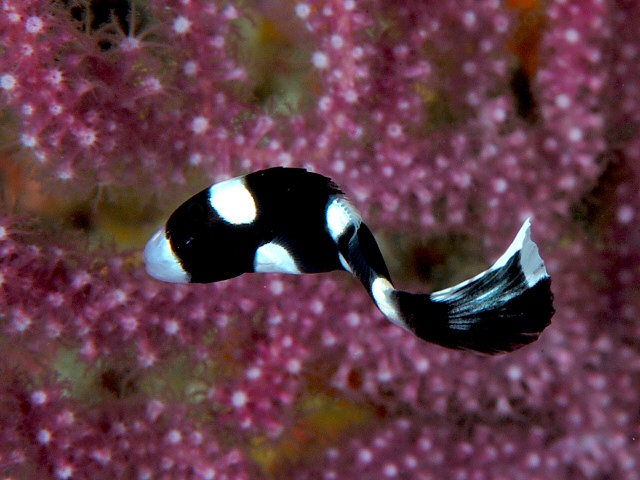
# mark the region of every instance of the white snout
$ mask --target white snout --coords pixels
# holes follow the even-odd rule
[[[189,283],[190,279],[190,275],[184,270],[179,260],[166,237],[165,227],[163,227],[155,233],[147,243],[144,250],[144,259],[147,273],[152,277],[158,280],[174,283]]]

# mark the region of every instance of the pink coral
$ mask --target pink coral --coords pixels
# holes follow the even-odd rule
[[[482,0],[431,2],[338,1],[268,2],[264,5],[194,0],[133,2],[128,14],[92,21],[96,2],[5,1],[0,16],[0,101],[12,118],[4,118],[5,140],[19,168],[53,191],[81,195],[97,186],[135,186],[143,198],[163,195],[167,187],[180,188],[185,198],[204,183],[274,165],[304,166],[335,178],[392,250],[405,252],[395,265],[428,264],[434,281],[452,281],[452,267],[479,271],[504,249],[523,218],[534,217],[534,234],[552,276],[558,314],[538,342],[512,355],[489,359],[426,345],[385,321],[358,285],[345,274],[299,277],[255,274],[212,285],[175,286],[155,282],[141,269],[139,252],[117,253],[106,247],[90,249],[75,235],[47,233],[35,209],[30,220],[6,210],[0,217],[0,343],[6,359],[0,368],[0,470],[5,478],[416,478],[491,479],[638,478],[639,390],[638,319],[640,175],[638,6],[628,3],[608,4],[594,0],[537,2]],[[437,246],[429,258],[419,255],[425,244]],[[421,245],[392,245],[401,236]],[[523,46],[518,36],[540,40]]]

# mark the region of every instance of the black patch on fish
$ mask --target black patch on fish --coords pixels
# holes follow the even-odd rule
[[[419,338],[450,348],[475,351],[488,354],[493,354],[512,351],[537,339],[548,324],[555,311],[552,305],[553,297],[550,288],[550,277],[544,277],[530,288],[520,265],[520,252],[516,252],[504,266],[491,271],[456,290],[440,296],[435,300],[429,295],[396,291],[394,295],[409,327]]]
[[[327,177],[301,169],[297,169],[277,167],[249,174],[245,178],[245,184],[254,196],[257,208],[257,216],[253,232],[260,240],[260,244],[274,242],[284,247],[295,260],[298,268],[304,273],[317,273],[343,269],[338,256],[338,250],[326,227],[326,211],[330,197],[343,194],[341,190]]]
[[[254,225],[232,225],[224,221],[211,206],[209,199],[210,188],[207,188],[189,199],[177,208],[166,223],[166,235],[185,272],[191,275],[191,283],[208,283],[232,278],[253,270],[254,253],[260,244],[260,239],[256,234]]]
[[[210,188],[203,190],[182,204],[171,216],[166,225],[167,237],[184,270],[191,275],[191,283],[207,283],[228,279],[253,271],[256,250],[262,245],[273,242],[285,248],[294,259],[299,270],[304,273],[317,273],[343,269],[339,260],[337,246],[326,229],[326,210],[329,198],[342,193],[329,178],[300,169],[285,169],[278,167],[248,174],[244,179],[245,185],[252,195],[256,204],[256,219],[250,224],[229,224],[220,217],[210,203]]]
[[[336,197],[341,198],[344,193],[328,178],[305,170],[278,167],[252,173],[241,178],[256,204],[256,218],[249,224],[231,224],[220,217],[210,202],[210,186],[182,204],[170,217],[165,227],[165,232],[174,253],[193,283],[206,283],[224,280],[253,271],[256,251],[262,245],[273,243],[285,248],[303,274],[345,269],[340,260],[340,254],[371,296],[371,288],[375,280],[382,277],[392,283],[387,267],[371,230],[358,219],[348,226],[337,241],[332,238],[327,225],[327,207]],[[517,250],[501,267],[489,269],[475,279],[432,294],[415,294],[398,290],[383,293],[389,298],[379,299],[389,317],[424,340],[450,348],[475,351],[490,354],[512,351],[535,340],[549,323],[554,313],[550,281],[536,247],[530,238],[528,221],[523,227],[522,244],[531,278],[527,278],[522,267],[522,250]],[[530,286],[528,282],[538,278],[537,284]]]
[[[339,250],[353,271],[354,275],[360,280],[367,289],[370,294],[373,281],[379,277],[383,277],[391,282],[391,278],[377,243],[370,229],[362,222],[356,232],[354,226],[350,226],[341,236],[338,243]]]

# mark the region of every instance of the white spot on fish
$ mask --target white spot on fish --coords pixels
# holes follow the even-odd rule
[[[302,273],[298,268],[294,259],[284,247],[275,243],[271,242],[257,248],[254,260],[254,271],[262,273],[276,273],[299,274]]]
[[[378,277],[372,284],[371,289],[372,295],[381,312],[393,323],[406,329],[406,327],[403,321],[395,303],[392,299],[391,296],[394,290],[393,285],[386,279],[382,277]]]
[[[338,241],[342,234],[346,231],[348,227],[352,225],[357,228],[362,221],[359,212],[347,201],[341,197],[335,197],[329,204],[326,211],[326,220],[329,233],[334,241]]]
[[[213,185],[210,189],[210,202],[212,206],[221,218],[227,222],[234,225],[249,224],[253,222],[257,215],[257,209],[255,201],[251,193],[246,187],[242,178],[235,178]]]

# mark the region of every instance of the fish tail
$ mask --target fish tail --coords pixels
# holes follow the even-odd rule
[[[511,245],[492,267],[471,279],[449,288],[429,294],[414,294],[398,290],[388,292],[389,303],[393,304],[406,328],[425,340],[445,347],[491,354],[513,351],[536,340],[550,321],[555,311],[553,307],[553,295],[550,288],[550,280],[536,244],[530,239],[530,221],[527,219]]]

